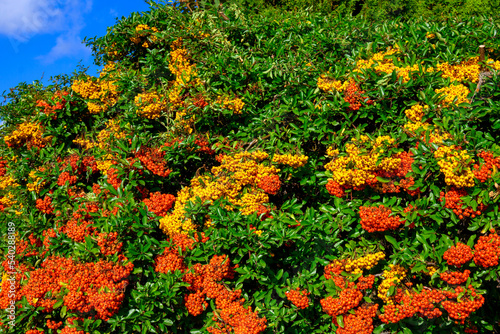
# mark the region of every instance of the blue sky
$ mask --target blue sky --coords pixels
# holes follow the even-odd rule
[[[0,64],[0,95],[5,91],[21,82],[31,83],[37,79],[43,79],[44,84],[52,76],[65,73],[70,74],[75,70],[79,62],[86,67],[90,65],[89,74],[96,75],[98,68],[94,65],[91,50],[81,43],[84,37],[104,36],[108,27],[114,25],[120,18],[129,16],[133,12],[144,12],[149,10],[149,6],[144,0],[0,0]]]

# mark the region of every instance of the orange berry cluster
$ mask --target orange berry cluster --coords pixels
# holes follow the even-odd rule
[[[44,198],[45,199],[40,199],[40,198],[36,200],[36,208],[43,213],[48,214],[53,214],[54,212],[54,208],[52,205],[52,198],[46,195]]]
[[[326,297],[325,299],[321,299],[320,303],[324,312],[331,316],[335,318],[337,315],[341,315],[358,306],[361,301],[363,297],[363,293],[355,288],[344,288],[339,294],[338,299],[331,296]]]
[[[82,330],[77,330],[76,328],[72,327],[65,326],[59,333],[60,334],[90,334],[86,332],[85,332]]]
[[[6,175],[7,162],[4,157],[0,157],[0,177],[2,177]]]
[[[440,274],[440,278],[447,283],[453,285],[458,285],[463,283],[466,282],[469,277],[470,273],[470,271],[469,270],[465,270],[462,274],[462,272],[444,272]]]
[[[107,175],[107,181],[111,186],[112,184],[113,188],[118,189],[121,185],[121,181],[118,177],[118,169],[114,168],[109,168],[106,173]]]
[[[96,319],[102,319],[106,321],[117,312],[124,298],[124,289],[129,283],[127,279],[133,269],[133,265],[130,261],[126,266],[116,263],[101,261],[94,263],[78,263],[73,260],[55,256],[51,256],[44,261],[40,268],[30,272],[30,277],[21,289],[19,295],[26,298],[29,304],[34,307],[42,307],[43,312],[52,312],[55,304],[60,300],[64,300],[64,305],[71,311],[89,314]],[[127,259],[121,257],[120,262]]]
[[[360,221],[362,228],[369,232],[380,232],[392,229],[396,229],[401,226],[406,222],[398,216],[390,216],[392,212],[390,208],[386,208],[386,207],[382,205],[377,206],[369,207],[360,206],[360,215],[361,219]]]
[[[60,232],[65,234],[70,238],[76,242],[85,242],[85,237],[97,233],[92,225],[94,224],[90,221],[71,219],[60,229]]]
[[[49,99],[50,104],[47,102],[43,100],[38,100],[36,106],[36,107],[40,107],[44,109],[40,110],[48,116],[51,116],[53,120],[57,119],[57,114],[56,110],[61,110],[65,108],[67,102],[64,96],[66,96],[70,93],[66,91],[58,91],[51,97],[50,101]],[[55,103],[55,105],[51,104]]]
[[[471,207],[462,208],[464,204],[461,197],[467,196],[467,191],[462,188],[451,187],[451,189],[447,192],[440,192],[440,196],[439,201],[443,201],[443,197],[445,201],[444,207],[451,209],[461,220],[465,217],[475,218],[477,216],[481,215],[482,211],[486,210],[486,206],[482,203],[478,204],[476,211]]]
[[[373,319],[376,315],[378,304],[370,305],[364,304],[359,307],[352,313],[347,314],[344,318],[344,326],[340,327],[336,322],[336,318],[333,319],[337,327],[336,334],[368,334],[373,333],[374,328],[373,323]]]
[[[278,175],[274,174],[272,175],[267,175],[263,176],[259,179],[258,180],[258,187],[265,191],[268,194],[276,195],[280,189],[281,183]]]
[[[500,167],[500,157],[493,157],[493,153],[485,151],[482,151],[477,155],[484,160],[484,163],[480,165],[476,164],[473,165],[473,171],[474,175],[479,181],[483,183],[487,181],[492,175],[493,169],[495,166],[498,170]]]
[[[453,246],[446,250],[443,255],[443,259],[447,261],[448,265],[453,265],[459,268],[464,264],[473,259],[473,255],[472,251],[470,247],[460,242],[458,242],[456,246]]]
[[[329,193],[333,196],[339,197],[340,198],[345,196],[345,187],[340,185],[339,183],[331,179],[329,179],[326,185],[326,188]]]
[[[150,211],[159,216],[163,217],[167,215],[169,210],[171,209],[175,201],[175,196],[168,194],[163,194],[159,192],[150,193],[150,197],[143,200],[149,211]]]
[[[296,307],[300,309],[304,309],[308,307],[309,305],[309,300],[308,295],[311,293],[309,293],[305,290],[301,291],[298,287],[294,290],[291,290],[286,292],[285,294],[288,300],[292,302]]]
[[[26,333],[24,334],[44,334],[44,331],[33,329],[26,331]]]
[[[183,257],[180,256],[178,250],[174,248],[166,247],[163,254],[158,256],[155,260],[155,271],[167,274],[170,272],[174,272],[177,270],[184,272],[187,267],[185,266]],[[194,302],[190,302],[189,305],[194,305]]]
[[[160,151],[160,149],[151,148],[142,146],[136,154],[135,156],[141,161],[142,165],[154,174],[163,177],[167,177],[171,172],[171,170],[167,168],[166,161],[165,163],[164,158],[165,152]]]
[[[470,316],[470,314],[480,308],[484,303],[484,298],[482,295],[478,295],[470,284],[467,291],[461,286],[454,288],[455,292],[449,291],[443,291],[443,293],[447,298],[451,299],[455,299],[458,301],[456,302],[448,300],[441,303],[443,307],[448,313],[450,318],[455,319],[459,323],[464,324],[466,318]],[[466,292],[466,295],[463,295],[464,291]]]
[[[348,111],[356,111],[362,106],[361,101],[366,100],[367,105],[368,104],[372,104],[374,102],[371,100],[367,99],[362,95],[366,92],[362,90],[361,90],[358,85],[354,80],[350,80],[344,92],[345,96],[344,97],[344,101],[348,103],[349,103]]]
[[[38,250],[42,245],[42,241],[38,238],[35,237],[33,233],[31,233],[28,237],[29,242],[25,240],[21,239],[18,243],[16,249],[16,253],[21,255],[22,257],[26,257],[35,256],[39,254]]]
[[[244,300],[241,296],[241,290],[229,291],[225,286],[219,282],[225,279],[233,279],[235,274],[234,270],[237,266],[231,267],[230,260],[226,255],[219,256],[215,255],[207,265],[195,264],[184,274],[183,281],[191,285],[186,288],[193,293],[185,295],[185,304],[189,313],[196,316],[200,314],[207,308],[208,304],[204,297],[215,299],[215,303],[218,310],[214,312],[213,319],[217,324],[206,329],[208,332],[214,334],[235,332],[233,333],[240,333],[257,334],[263,332],[266,328],[267,319],[263,318],[259,318],[256,312],[252,312],[251,307],[247,308],[243,306]]]
[[[208,102],[206,102],[202,95],[199,95],[195,97],[193,101],[193,105],[194,105],[199,108],[203,108],[208,105]]]
[[[206,237],[202,231],[201,236],[201,241],[196,233],[193,238],[186,234],[176,234],[169,240],[173,243],[173,247],[166,247],[163,254],[158,256],[155,260],[155,271],[163,273],[175,272],[175,270],[179,270],[183,273],[187,268],[183,261],[183,257],[179,255],[178,249],[180,248],[182,252],[186,251],[188,249],[193,249],[196,242],[201,242],[203,243],[209,240],[209,237]],[[195,305],[192,301],[189,305]]]
[[[214,256],[207,265],[202,265],[198,263],[191,267],[189,271],[183,276],[183,281],[190,284],[190,285],[187,289],[202,296],[206,296],[209,298],[213,299],[217,298],[220,292],[226,288],[221,284],[217,283],[223,279],[233,279],[235,274],[234,269],[236,267],[231,267],[229,258],[224,255],[220,256],[214,255]],[[196,305],[186,302],[186,306],[188,309],[199,310],[201,309],[200,303]],[[197,315],[201,313],[190,313],[193,315]],[[185,298],[189,298],[187,294]],[[185,299],[186,301],[191,299]]]
[[[406,293],[401,289],[398,290],[394,298],[397,304],[390,304],[384,305],[384,312],[378,316],[380,320],[385,323],[396,323],[403,319],[412,317],[416,314],[422,317],[426,317],[432,319],[441,316],[442,312],[434,305],[445,299],[444,294],[439,290],[423,290],[419,293],[406,291]]]
[[[97,240],[102,254],[106,256],[115,254],[120,252],[123,245],[123,243],[122,242],[118,242],[117,238],[118,234],[117,232],[112,232],[108,233],[99,233]]]
[[[209,146],[209,142],[206,140],[200,139],[196,139],[195,142],[196,145],[201,146],[197,149],[197,153],[198,152],[210,155],[214,155],[215,153],[215,151]]]
[[[496,266],[499,264],[500,248],[500,238],[494,230],[490,230],[491,234],[487,236],[480,236],[474,248],[474,260],[475,264],[481,266],[485,268]]]
[[[53,329],[55,330],[59,328],[63,325],[62,321],[57,322],[49,319],[48,318],[46,324],[49,329]]]
[[[72,175],[71,176],[69,172],[65,171],[66,172],[63,172],[59,175],[57,183],[60,186],[64,186],[67,181],[69,185],[74,185],[77,181],[77,176]]]

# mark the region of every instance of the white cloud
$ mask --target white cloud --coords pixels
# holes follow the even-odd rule
[[[92,7],[92,0],[0,0],[0,35],[4,35],[10,39],[12,47],[17,51],[17,46],[21,43],[28,42],[31,37],[41,34],[49,34],[60,33],[56,39],[55,44],[48,54],[37,57],[42,63],[49,64],[60,58],[67,57],[87,58],[90,54],[90,50],[83,45],[79,34],[85,25],[83,15],[91,11]]]
[[[4,35],[18,41],[25,42],[31,37],[37,34],[54,32],[63,29],[64,25],[65,11],[68,7],[60,1],[54,0],[4,0],[0,2],[0,11],[1,15],[0,24],[0,34]]]
[[[70,58],[83,59],[87,59],[91,54],[91,50],[82,43],[82,40],[79,36],[70,34],[64,34],[57,37],[56,44],[50,51],[48,54],[35,57],[42,62],[41,63],[45,65],[53,63],[59,59],[68,57]]]

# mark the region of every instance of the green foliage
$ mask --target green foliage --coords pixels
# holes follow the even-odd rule
[[[439,274],[459,270],[443,259],[445,252],[460,241],[480,253],[478,243],[499,226],[499,161],[494,162],[484,178],[477,172],[486,164],[485,152],[499,159],[500,100],[498,26],[495,18],[467,16],[465,10],[485,15],[498,3],[415,2],[364,2],[359,16],[350,15],[361,2],[321,1],[244,2],[256,7],[246,8],[234,2],[203,4],[196,10],[153,3],[150,12],[133,14],[108,29],[107,35],[88,39],[97,64],[105,66],[99,78],[88,78],[82,69],[69,76],[62,76],[46,87],[37,82],[19,85],[5,96],[9,101],[0,107],[0,117],[5,121],[0,144],[0,230],[7,245],[9,221],[16,224],[19,280],[16,327],[3,329],[20,334],[36,328],[55,333],[66,326],[90,333],[206,333],[223,317],[221,301],[203,294],[200,314],[195,316],[187,301],[197,287],[187,277],[198,270],[216,271],[227,264],[231,269],[212,283],[237,295],[250,324],[266,318],[266,333],[327,333],[348,327],[355,308],[330,316],[322,303],[327,298],[340,298],[345,287],[327,277],[338,263],[345,263],[335,278],[357,283],[361,276],[373,275],[374,285],[364,290],[361,304],[379,307],[372,321],[375,332],[462,332],[475,325],[481,332],[498,331],[498,265],[484,266],[476,258],[462,266],[472,273],[461,285],[447,284]],[[43,265],[57,256],[72,259],[80,265],[111,263],[121,270],[131,263],[130,272],[96,291],[82,278],[78,288],[97,298],[107,293],[120,300],[107,319],[91,299],[76,307],[71,302],[71,280],[57,276],[59,288],[37,297],[22,290],[34,282],[31,277],[44,277],[41,283],[57,279],[39,275]],[[450,292],[458,285],[485,297],[485,304],[469,316],[465,325],[455,323],[443,304],[433,303],[444,315],[431,318],[421,312],[395,323],[382,322],[389,308],[384,298],[402,298],[401,290],[415,295],[432,288]],[[368,231],[362,210],[374,207],[391,212],[387,217],[373,219],[375,224],[398,217],[398,227]],[[361,273],[346,268],[346,263],[383,251],[385,258]],[[406,279],[382,292],[378,291],[393,264],[407,270]],[[485,45],[488,59],[479,77],[455,78],[469,71],[474,74],[479,45]],[[468,91],[463,100],[449,98],[436,90],[462,83]],[[358,148],[357,158],[366,160],[363,169],[352,159],[340,173],[330,162],[350,157],[353,146]],[[308,291],[308,308],[299,308],[286,295],[297,288]],[[337,182],[348,169],[354,173],[368,172],[360,186]],[[437,152],[446,146],[470,156],[450,156],[446,171]],[[404,153],[410,163],[400,176],[383,159],[402,159]],[[470,172],[472,185],[458,188],[444,171],[462,178]],[[416,106],[426,106],[416,127],[407,111]],[[459,17],[445,21],[428,19],[443,12]],[[466,68],[446,77],[444,64]],[[178,220],[188,235],[183,237],[171,232]],[[35,303],[42,299],[54,301],[53,311]],[[48,328],[47,319],[64,322],[58,330]],[[306,155],[308,161],[294,166],[293,160]],[[284,153],[292,156],[288,162],[276,161]],[[3,284],[0,302],[8,300]],[[221,263],[212,265],[219,256],[225,256]],[[110,271],[98,273],[109,280]],[[469,298],[463,293],[452,301]],[[401,18],[377,20],[388,15]],[[229,157],[241,156],[231,165]],[[7,312],[0,319],[8,324]],[[369,58],[379,60],[367,66]],[[277,177],[279,188],[272,189]]]

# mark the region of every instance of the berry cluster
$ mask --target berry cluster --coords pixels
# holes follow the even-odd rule
[[[163,217],[167,215],[169,210],[171,209],[175,201],[175,197],[170,194],[163,194],[159,192],[150,193],[150,197],[143,200],[149,211],[150,211],[159,216]]]
[[[344,314],[355,307],[357,307],[363,298],[362,292],[354,288],[345,288],[340,292],[338,297],[336,298],[329,296],[327,298],[319,300],[324,312],[331,316],[335,318],[338,315]]]
[[[197,149],[197,153],[198,152],[210,155],[214,155],[215,153],[215,152],[210,146],[208,141],[203,139],[196,139],[194,143],[200,147]]]
[[[396,229],[404,225],[405,221],[398,216],[391,216],[392,212],[390,208],[386,208],[386,207],[382,205],[377,206],[369,207],[360,206],[360,221],[362,228],[369,232],[380,232],[392,229]]]
[[[347,314],[344,318],[344,327],[338,326],[335,334],[368,334],[373,333],[374,328],[373,323],[373,318],[375,318],[378,307],[378,304],[370,305],[364,304],[359,307],[352,313]],[[337,326],[336,318],[333,318],[334,322]]]
[[[364,97],[363,95],[366,91],[361,90],[358,85],[355,81],[351,79],[348,83],[344,93],[345,94],[344,99],[345,102],[349,103],[348,111],[354,111],[358,110],[362,106],[361,101],[366,101],[366,104],[373,104],[373,101]]]
[[[33,147],[42,148],[50,141],[50,137],[43,137],[43,132],[44,130],[41,124],[37,123],[24,122],[18,125],[16,129],[11,134],[4,137],[4,140],[8,147],[17,148],[22,146],[26,144],[27,148],[30,149]]]
[[[135,106],[138,107],[137,112],[138,115],[149,119],[155,119],[161,116],[162,112],[166,110],[167,104],[163,97],[160,96],[156,93],[141,93],[135,97],[134,102]]]
[[[450,291],[443,291],[443,294],[449,299],[456,299],[456,301],[447,300],[441,303],[443,307],[448,313],[450,318],[455,319],[459,323],[464,324],[466,318],[470,316],[470,314],[480,308],[484,303],[484,298],[482,295],[478,295],[470,284],[467,290],[460,286],[455,288],[454,292]]]
[[[40,198],[36,200],[36,208],[43,213],[48,214],[53,214],[54,212],[54,208],[52,205],[52,198],[46,195],[44,198],[45,199],[40,199]]]
[[[448,146],[442,145],[434,152],[434,156],[436,159],[441,171],[444,175],[446,184],[452,186],[459,188],[470,187],[474,187],[474,174],[469,165],[473,162],[470,156],[466,150],[462,150],[458,147],[454,145]]]
[[[117,239],[118,233],[116,232],[111,232],[109,233],[99,233],[97,238],[98,244],[101,250],[101,253],[106,256],[115,254],[120,252],[123,245],[123,242],[119,242]]]
[[[235,274],[234,270],[237,266],[231,267],[230,261],[228,257],[224,255],[220,256],[215,255],[207,265],[195,264],[184,274],[183,281],[191,285],[187,288],[191,293],[186,295],[184,300],[189,313],[196,316],[202,313],[209,306],[204,297],[215,299],[215,304],[218,310],[214,313],[213,320],[216,324],[206,329],[209,333],[216,334],[228,333],[232,330],[235,333],[240,333],[257,334],[263,332],[266,328],[266,319],[258,317],[257,312],[252,312],[251,308],[245,308],[243,304],[245,300],[241,298],[241,290],[229,291],[224,285],[219,282],[225,279],[233,279]]]
[[[491,234],[487,236],[486,235],[480,236],[474,248],[474,260],[475,264],[481,266],[485,268],[496,266],[499,264],[500,248],[500,238],[494,230],[490,230]]]
[[[459,268],[464,264],[473,259],[473,255],[472,251],[470,247],[462,243],[458,242],[456,246],[453,246],[446,250],[443,255],[443,259],[447,261],[448,265],[453,265]]]
[[[385,152],[390,152],[396,147],[394,139],[388,136],[380,136],[371,141],[368,136],[363,135],[358,138],[352,138],[350,143],[346,144],[345,149],[347,155],[340,155],[338,150],[329,149],[328,154],[334,159],[325,165],[325,169],[332,172],[332,179],[327,182],[327,189],[331,195],[340,197],[344,195],[346,189],[363,190],[367,185],[382,193],[399,193],[402,189],[413,196],[419,193],[419,189],[413,190],[408,189],[414,185],[414,181],[412,177],[405,178],[411,170],[411,166],[414,162],[413,153],[403,152],[389,155]]]
[[[171,172],[171,170],[167,168],[166,162],[164,161],[164,157],[165,153],[158,149],[142,146],[136,154],[135,156],[141,161],[142,165],[154,174],[163,177],[167,177]]]
[[[69,185],[74,185],[77,181],[77,176],[72,175],[71,176],[69,172],[65,171],[66,172],[63,172],[59,175],[57,183],[60,186],[64,186],[67,182],[68,184]]]
[[[265,191],[267,194],[276,195],[280,189],[281,183],[278,175],[266,175],[258,179],[258,187]]]
[[[141,46],[145,48],[148,48],[158,41],[158,37],[153,34],[159,32],[159,30],[155,27],[149,27],[148,25],[144,24],[140,24],[136,26],[134,36],[130,37],[130,41],[131,41],[135,44],[140,44],[142,40],[142,42]]]
[[[308,157],[304,155],[297,155],[287,154],[281,155],[276,153],[273,157],[272,162],[280,164],[284,164],[292,167],[295,168],[303,167],[307,162],[308,161]]]
[[[481,215],[482,211],[486,210],[486,206],[482,203],[478,204],[476,211],[471,207],[463,208],[464,204],[461,197],[467,196],[467,191],[464,189],[460,189],[453,187],[445,193],[444,191],[440,192],[440,196],[439,201],[443,201],[443,197],[445,202],[444,207],[450,209],[461,219],[465,217],[475,218],[477,216]]]
[[[104,68],[101,72],[99,78],[95,78],[88,76],[84,79],[74,81],[71,86],[72,90],[84,98],[91,100],[87,102],[87,107],[90,114],[97,114],[107,110],[114,105],[115,105],[118,100],[119,93],[117,85],[115,85],[115,79],[113,78],[115,69],[115,64],[110,62]]]
[[[215,102],[220,105],[224,108],[233,111],[233,114],[242,114],[242,110],[245,104],[241,99],[237,98],[231,99],[229,97],[225,97],[219,96]]]
[[[474,175],[479,181],[483,183],[487,181],[492,175],[494,168],[500,169],[500,157],[493,157],[493,153],[485,151],[483,151],[478,154],[478,157],[482,158],[485,162],[480,165],[476,164],[473,165],[473,171]]]
[[[38,100],[36,106],[42,108],[41,111],[48,116],[50,116],[53,120],[57,119],[57,110],[61,110],[65,108],[67,102],[64,97],[70,93],[66,91],[56,91],[49,101]]]
[[[466,282],[469,277],[470,273],[470,271],[469,270],[465,270],[462,274],[462,272],[444,272],[440,274],[440,278],[447,283],[453,285],[458,285],[463,283]]]
[[[439,290],[432,289],[430,290],[424,289],[421,293],[415,292],[403,291],[402,289],[398,289],[394,297],[394,302],[386,305],[384,305],[384,313],[379,315],[379,319],[386,324],[391,323],[397,323],[403,319],[412,317],[416,314],[422,317],[426,317],[432,319],[441,316],[442,312],[436,305],[445,299],[445,295]]]
[[[296,307],[300,309],[304,309],[308,307],[309,305],[309,299],[308,297],[309,293],[305,290],[301,291],[300,288],[296,288],[295,290],[291,290],[286,292],[285,294],[288,300],[292,302]]]
[[[42,307],[43,312],[52,312],[54,306],[60,299],[64,300],[64,305],[71,311],[78,312],[92,316],[96,319],[108,320],[111,316],[117,312],[124,298],[124,290],[128,283],[127,278],[134,267],[130,262],[124,266],[120,264],[102,261],[94,263],[78,263],[73,260],[60,257],[51,256],[44,261],[39,269],[30,272],[30,277],[21,289],[19,294],[27,299],[28,303],[34,307]]]

